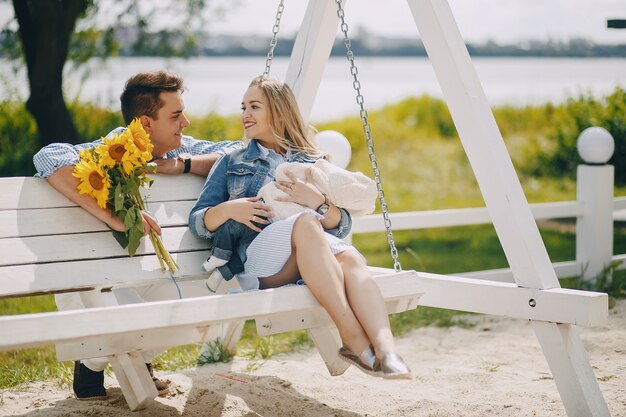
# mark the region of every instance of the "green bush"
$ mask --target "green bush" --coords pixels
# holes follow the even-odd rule
[[[581,95],[577,98],[570,98],[564,104],[554,108],[552,120],[548,130],[544,146],[536,150],[536,157],[528,163],[527,168],[528,172],[534,175],[575,178],[576,166],[582,162],[576,148],[577,138],[584,129],[591,126],[599,126],[609,130],[615,141],[615,153],[609,162],[615,166],[615,185],[626,185],[626,179],[626,105],[626,93],[622,88],[618,87],[609,95],[598,100],[589,95]]]
[[[32,161],[32,157],[38,148],[37,133],[37,129],[35,121],[26,109],[24,104],[15,101],[0,102],[0,176],[28,176],[34,174],[34,169]]]
[[[78,133],[79,143],[89,142],[98,139],[115,128],[124,125],[123,119],[119,111],[113,111],[93,105],[89,103],[84,103],[74,102],[69,105],[69,110]]]

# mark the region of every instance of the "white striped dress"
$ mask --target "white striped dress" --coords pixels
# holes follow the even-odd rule
[[[291,236],[294,224],[297,219],[302,213],[297,213],[288,218],[274,222],[264,228],[248,247],[246,251],[247,258],[244,265],[244,272],[239,274],[240,283],[246,282],[248,284],[243,287],[258,285],[258,278],[271,276],[280,271],[291,254]],[[347,250],[353,250],[358,252],[356,248],[333,235],[325,233],[328,242],[332,253],[337,254]],[[278,165],[287,161],[285,157],[270,150],[268,157],[270,164],[270,172],[274,172]],[[319,214],[309,208],[308,210],[321,218]]]

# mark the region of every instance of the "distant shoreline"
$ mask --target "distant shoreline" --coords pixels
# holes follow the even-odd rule
[[[121,26],[115,29],[115,47],[107,54],[125,57],[251,57],[267,55],[271,38],[267,36],[212,34],[204,32],[184,33],[177,31],[142,32],[136,27]],[[521,58],[525,57],[546,58],[605,58],[609,57],[626,58],[626,35],[623,42],[618,44],[602,44],[588,39],[576,38],[565,40],[526,40],[504,44],[489,40],[481,43],[473,42],[466,42],[467,48],[472,57],[508,57]],[[427,53],[420,38],[394,37],[382,36],[360,29],[351,40],[351,47],[355,56],[366,57],[426,57]],[[295,37],[279,37],[273,56],[282,57],[290,56],[295,42]],[[336,37],[330,56],[346,56],[346,51],[343,38]],[[0,42],[6,41],[5,36],[0,32]]]

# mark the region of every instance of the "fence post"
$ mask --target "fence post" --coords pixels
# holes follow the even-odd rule
[[[584,130],[578,138],[577,147],[579,154],[585,163],[578,166],[577,171],[577,201],[583,204],[583,216],[577,218],[576,229],[576,260],[582,265],[583,271],[582,279],[589,282],[595,282],[601,272],[611,261],[613,254],[613,203],[614,181],[614,166],[606,164],[614,152],[614,139],[608,131],[600,127],[591,127]]]

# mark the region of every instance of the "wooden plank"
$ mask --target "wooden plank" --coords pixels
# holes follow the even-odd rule
[[[501,269],[497,269],[477,271],[449,274],[454,276],[502,282],[514,282],[513,274],[510,268],[503,268]],[[584,268],[580,262],[572,261],[561,262],[553,263],[553,266],[558,277],[561,278],[574,277],[581,276]]]
[[[613,208],[614,211],[619,210],[626,209],[626,197],[616,197],[615,199],[614,197]]]
[[[487,224],[492,224],[487,207],[480,208],[450,209],[390,213],[390,217],[394,230],[412,230],[433,228]],[[580,202],[542,203],[529,205],[536,220],[546,219],[573,218],[581,216],[584,210]],[[385,231],[384,221],[381,214],[353,218],[352,234]]]
[[[30,177],[2,177],[0,180],[0,210],[12,210],[22,208],[70,207],[76,205],[52,188],[45,179]]]
[[[0,210],[0,238],[23,237],[104,231],[109,231],[108,227],[80,207],[65,207],[61,208],[12,210]],[[189,214],[196,201],[175,201],[173,202],[148,202],[148,209],[156,218],[161,227],[186,226],[188,221]]]
[[[45,179],[30,177],[5,177],[0,179],[0,210],[29,209],[59,207],[72,207],[76,205],[67,199],[51,187]],[[153,185],[150,189],[143,192],[149,201],[154,202],[187,200],[195,202],[206,179],[195,175],[176,176],[162,175],[150,175],[155,180]]]
[[[301,310],[292,312],[288,314],[280,314],[267,316],[256,320],[256,331],[259,336],[266,336],[285,332],[298,330],[332,326],[333,324],[332,320],[328,314],[324,309],[313,308],[309,310]],[[415,309],[419,303],[420,294],[413,294],[399,297],[385,297],[385,303],[387,314],[392,314]]]
[[[79,291],[151,284],[171,280],[169,273],[162,273],[156,255],[118,258],[114,260],[106,259],[70,262],[19,265],[0,268],[0,298],[67,292],[68,290]],[[192,252],[176,253],[172,254],[181,269],[175,275],[179,282],[206,278],[206,272],[201,269],[201,265],[206,259],[208,251],[203,250]]]
[[[294,286],[277,289],[177,300],[125,305],[117,307],[108,307],[14,316],[0,318],[0,334],[11,336],[0,339],[0,350],[42,345],[51,343],[79,341],[83,339],[156,329],[164,329],[181,326],[204,326],[232,320],[244,320],[272,314],[287,313],[320,305],[305,286]],[[407,271],[396,274],[376,277],[377,282],[385,299],[404,295],[420,293],[415,272]]]
[[[39,236],[23,238],[12,238],[0,239],[0,265],[18,265],[51,262],[60,262],[89,259],[118,258],[128,257],[128,252],[119,245],[110,232],[98,232],[94,233],[48,236]],[[206,249],[208,245],[206,240],[197,238],[190,233],[189,228],[183,227],[162,228],[162,239],[165,246],[171,253]],[[140,255],[154,254],[154,250],[149,238],[143,238],[135,254]]]
[[[177,345],[181,345],[205,342],[220,337],[222,343],[233,351],[239,338],[243,321],[230,321],[210,326],[187,326],[112,335],[102,338],[83,339],[78,343],[67,343],[57,344],[57,357],[59,361],[64,361],[112,355],[120,352],[137,351],[159,351],[170,347],[174,339]],[[334,326],[332,321],[324,309],[319,306],[306,310],[295,310],[288,313],[272,314],[263,317],[255,318],[258,336],[265,336],[295,330]],[[420,294],[412,294],[402,297],[385,299],[388,314],[416,309]]]
[[[57,361],[70,361],[108,356],[123,352],[134,352],[157,351],[165,350],[175,344],[179,346],[204,342],[222,335],[221,329],[222,324],[210,326],[200,326],[172,327],[165,329],[143,331],[139,332],[118,334],[100,338],[83,339],[78,342],[57,344]]]

